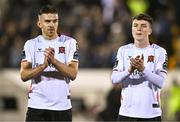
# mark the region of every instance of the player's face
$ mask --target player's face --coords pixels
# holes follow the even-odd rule
[[[138,41],[147,40],[148,40],[149,36],[152,32],[151,26],[150,25],[148,21],[142,20],[137,20],[135,19],[132,24],[132,34],[134,39]]]
[[[42,32],[42,34],[46,37],[50,39],[53,39],[57,37],[58,22],[58,14],[49,13],[47,14],[43,14],[39,16],[38,26],[41,28]]]

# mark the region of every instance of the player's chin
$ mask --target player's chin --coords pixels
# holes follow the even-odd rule
[[[142,37],[138,37],[136,38],[135,39],[135,40],[140,41],[144,40],[143,39]]]
[[[55,32],[49,32],[48,35],[49,37],[53,37],[55,34]]]

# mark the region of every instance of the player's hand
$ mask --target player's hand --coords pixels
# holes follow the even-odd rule
[[[133,66],[133,62],[135,62],[135,60],[138,60],[140,56],[139,55],[134,58],[130,58],[130,68],[129,66],[128,70],[131,74],[136,68]]]
[[[144,63],[144,56],[142,55],[140,56],[136,56],[138,57],[132,58],[130,60],[130,66],[132,67],[132,71],[134,69],[140,70],[138,71],[143,72],[144,68],[145,70]]]
[[[131,73],[133,72],[135,68],[131,65],[131,61],[130,64],[130,65],[128,69],[128,72]]]
[[[48,58],[45,56],[43,65],[45,65],[45,68],[49,65]]]
[[[54,58],[55,53],[54,48],[48,47],[50,48],[46,48],[44,52],[45,57],[47,57],[47,60],[49,64],[53,64],[54,60],[55,62],[55,56]]]

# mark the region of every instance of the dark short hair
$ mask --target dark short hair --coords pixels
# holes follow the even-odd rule
[[[58,10],[56,9],[57,8],[52,5],[47,5],[42,7],[41,8],[39,11],[38,15],[46,14],[51,13],[58,14]]]
[[[139,14],[135,16],[134,16],[132,20],[136,20],[134,19],[139,20],[144,20],[149,22],[152,27],[153,21],[153,19],[150,15],[142,13],[140,14]]]

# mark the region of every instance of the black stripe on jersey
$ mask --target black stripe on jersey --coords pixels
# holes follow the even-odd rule
[[[117,69],[113,69],[113,71],[119,71]]]
[[[21,56],[21,60],[26,58],[25,50],[23,50]]]
[[[166,74],[167,74],[167,72],[162,70],[159,72],[162,72]]]
[[[79,57],[79,51],[78,50],[74,52],[74,54],[73,59],[78,60],[79,60],[80,55]]]
[[[116,58],[113,68],[116,68],[118,64],[118,62],[117,58]]]
[[[27,62],[27,60],[21,60],[21,62]]]
[[[77,60],[73,60],[70,62],[80,62]]]
[[[165,62],[163,64],[163,69],[166,70],[167,70],[168,66],[168,57],[166,53],[165,56]]]
[[[152,107],[155,108],[159,108],[161,106],[158,104],[152,104]]]

